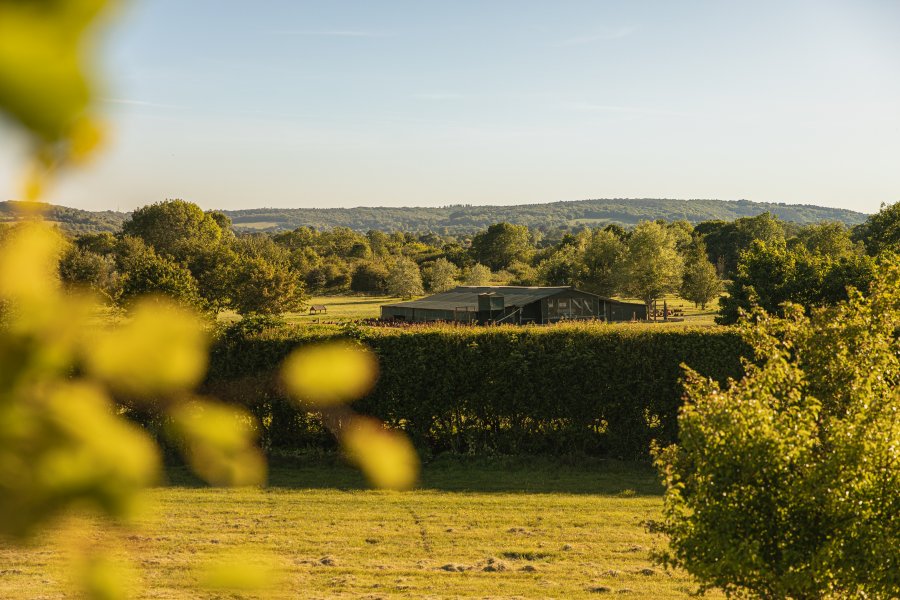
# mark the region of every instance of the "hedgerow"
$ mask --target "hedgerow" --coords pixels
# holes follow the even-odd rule
[[[677,439],[677,414],[682,401],[682,363],[720,383],[742,375],[741,356],[750,354],[745,344],[732,330],[724,328],[670,328],[634,325],[573,324],[550,327],[506,327],[484,328],[433,326],[409,329],[363,328],[359,329],[280,327],[221,336],[214,347],[206,388],[216,396],[245,406],[260,420],[262,438],[269,449],[300,449],[334,444],[314,414],[294,408],[279,385],[277,367],[295,347],[350,336],[371,348],[379,358],[381,376],[372,393],[354,404],[354,408],[404,430],[425,455],[447,451],[467,454],[516,453],[550,454],[577,453],[622,457],[646,456],[652,439],[669,444]]]

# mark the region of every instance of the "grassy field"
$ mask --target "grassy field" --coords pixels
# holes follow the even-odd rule
[[[403,301],[399,298],[387,296],[321,296],[309,298],[308,305],[325,305],[328,313],[319,315],[310,315],[306,313],[291,313],[285,316],[289,322],[295,322],[340,321],[381,317],[380,305]]]
[[[418,490],[404,493],[365,490],[357,474],[339,464],[273,468],[269,487],[262,489],[211,489],[197,486],[182,473],[174,472],[171,485],[150,492],[151,509],[135,529],[81,535],[83,544],[105,546],[135,562],[144,577],[137,597],[158,599],[231,598],[591,598],[607,593],[634,598],[686,598],[696,586],[682,573],[669,573],[652,564],[649,553],[662,542],[643,525],[659,517],[661,498],[654,474],[647,466],[598,461],[576,467],[521,461],[464,464],[456,461],[428,466]],[[48,534],[32,549],[0,547],[0,598],[64,598],[64,546],[58,533]],[[203,565],[239,547],[268,554],[277,566],[272,589],[256,594],[197,592],[192,588]]]

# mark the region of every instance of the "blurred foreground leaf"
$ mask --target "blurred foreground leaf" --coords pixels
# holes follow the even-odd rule
[[[86,361],[90,372],[110,384],[113,388],[135,396],[169,394],[179,390],[192,389],[201,381],[207,366],[207,338],[196,316],[168,301],[150,298],[141,300],[132,311],[130,321],[124,326],[109,329],[95,339],[90,340],[86,350]]]
[[[101,130],[89,114],[93,83],[85,70],[86,56],[89,51],[87,33],[104,9],[111,4],[106,0],[0,0],[0,108],[31,132],[35,141],[36,158],[47,167],[60,161],[86,158],[98,144]]]
[[[286,359],[282,371],[282,377],[290,393],[297,399],[315,406],[326,406],[344,403],[361,398],[373,387],[378,373],[377,361],[372,353],[363,347],[345,342],[332,342],[302,348],[297,350]]]
[[[174,408],[171,412],[175,428],[186,448],[187,458],[193,470],[209,484],[235,486],[258,485],[264,483],[266,475],[265,460],[260,450],[254,446],[256,432],[251,427],[252,417],[240,409],[206,401],[195,400]]]
[[[378,420],[364,417],[356,417],[340,434],[341,441],[349,457],[363,472],[374,486],[384,489],[402,490],[409,489],[416,483],[419,467],[418,457],[409,439],[402,433],[388,429]]]
[[[58,289],[57,263],[63,248],[63,240],[55,231],[38,223],[24,224],[7,231],[4,241],[4,250],[0,255],[0,296],[9,303],[15,303],[28,306],[32,311],[52,301]]]
[[[90,316],[90,306],[85,298],[63,296],[55,279],[55,269],[61,244],[57,233],[32,222],[7,231],[0,252],[0,304],[4,317],[0,333],[0,527],[0,533],[21,538],[74,504],[86,502],[116,517],[128,516],[138,491],[156,481],[160,462],[156,448],[145,432],[115,416],[115,409],[103,387],[87,379],[73,378]]]
[[[138,303],[124,326],[102,329],[93,321],[97,306],[88,297],[63,294],[58,283],[58,262],[64,243],[53,230],[36,222],[1,230],[0,245],[0,535],[24,538],[74,506],[94,506],[113,518],[128,518],[142,490],[156,481],[161,466],[158,449],[147,433],[127,421],[112,400],[112,392],[144,400],[149,408],[164,413],[172,423],[194,471],[212,484],[243,485],[263,483],[266,463],[254,444],[257,433],[250,415],[209,401],[183,400],[202,379],[207,365],[207,340],[197,316],[167,302],[148,300]],[[96,90],[86,58],[90,50],[91,29],[115,0],[0,0],[0,111],[25,130],[32,144],[32,162],[23,178],[23,198],[33,202],[41,197],[52,173],[64,165],[82,163],[93,155],[106,136],[102,125],[90,111]],[[335,343],[291,356],[284,372],[285,383],[297,399],[325,407],[350,401],[367,393],[377,377],[377,361],[366,349]],[[378,487],[408,488],[416,478],[418,461],[407,438],[371,419],[354,419],[341,438],[351,457]],[[260,589],[272,585],[271,568],[247,555],[211,566],[202,583],[218,590]],[[128,574],[102,554],[92,555],[79,571],[83,594],[89,599],[106,600],[125,597]],[[38,220],[40,203],[24,206]],[[151,404],[165,398],[165,407]]]
[[[128,597],[129,582],[134,579],[133,573],[124,565],[116,561],[106,554],[98,552],[92,552],[84,557],[80,569],[80,580],[82,592],[87,600],[120,600]]]

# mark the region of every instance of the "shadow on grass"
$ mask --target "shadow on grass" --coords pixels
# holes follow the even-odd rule
[[[415,489],[446,492],[587,494],[624,497],[657,496],[663,494],[656,471],[646,463],[580,457],[576,459],[537,457],[472,458],[452,456],[438,458],[423,466],[419,483]],[[276,457],[271,459],[267,487],[277,489],[333,489],[350,491],[371,489],[364,477],[355,469],[347,464],[337,455],[318,455],[311,457]],[[183,467],[172,467],[167,470],[168,485],[182,487],[203,487],[204,484]]]

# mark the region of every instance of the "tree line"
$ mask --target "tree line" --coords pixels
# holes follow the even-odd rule
[[[727,221],[643,221],[630,229],[612,225],[545,232],[522,225],[498,222],[472,235],[370,231],[363,233],[344,227],[319,230],[306,226],[280,233],[236,233],[228,216],[218,211],[205,211],[184,200],[167,200],[135,210],[118,231],[74,236],[60,263],[60,276],[65,283],[90,287],[115,304],[126,305],[145,293],[165,294],[209,313],[230,309],[242,314],[274,314],[301,309],[309,294],[372,293],[408,298],[447,290],[459,285],[570,285],[602,296],[638,298],[649,305],[666,294],[675,294],[704,308],[728,291],[721,301],[719,320],[724,323],[735,322],[740,311],[758,305],[773,313],[787,300],[809,307],[831,305],[846,298],[848,285],[864,291],[871,280],[877,255],[900,242],[900,205],[887,206],[860,225],[850,228],[836,221],[802,226],[783,221],[769,213]]]
[[[443,235],[471,235],[495,223],[505,221],[545,232],[577,229],[586,224],[596,227],[613,222],[629,228],[644,220],[664,219],[668,221],[684,219],[694,224],[711,219],[732,220],[768,211],[784,220],[805,224],[826,221],[838,221],[852,226],[865,221],[865,215],[848,210],[806,205],[699,199],[682,200],[643,198],[612,198],[501,206],[461,204],[437,207],[278,208],[266,208],[226,211],[238,228],[264,227],[273,230],[291,230],[301,226],[311,225],[318,229],[346,227],[363,232],[373,229],[384,231],[433,231]]]

